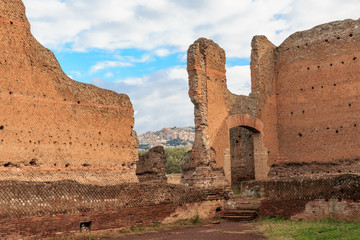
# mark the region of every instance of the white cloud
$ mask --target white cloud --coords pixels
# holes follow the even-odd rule
[[[109,68],[122,67],[130,67],[134,65],[132,64],[127,62],[111,61],[102,61],[104,62],[99,62],[95,64],[95,65],[90,68],[90,74],[92,74],[101,70]]]
[[[171,126],[189,126],[194,125],[193,118],[193,106],[188,95],[188,91],[187,72],[185,66],[177,66],[162,70],[140,78],[129,78],[112,82],[93,80],[93,83],[103,88],[113,89],[119,92],[124,92],[129,95],[134,107],[136,113],[135,120],[135,128],[138,133],[142,133],[151,130],[155,130]]]
[[[141,78],[128,78],[123,80],[119,80],[116,82],[122,82],[128,85],[131,85],[138,86],[142,85],[146,83],[148,79],[148,77],[143,77]]]
[[[227,85],[229,90],[233,93],[239,95],[248,95],[251,91],[251,85],[250,70],[250,66],[236,66],[232,67],[228,67],[227,70]]]
[[[162,57],[164,57],[169,55],[172,53],[167,49],[158,49],[154,51],[155,55]]]
[[[294,31],[302,30],[325,22],[348,18],[358,18],[360,5],[360,0],[349,0],[345,1],[335,0],[245,0],[241,1],[235,0],[197,0],[187,1],[163,0],[151,1],[133,0],[24,0],[29,18],[32,24],[32,30],[40,42],[51,48],[63,48],[67,43],[73,50],[84,51],[94,48],[109,49],[137,48],[154,51],[159,57],[170,53],[163,46],[172,47],[173,51],[185,51],[191,43],[199,37],[212,38],[224,48],[230,57],[248,57],[250,53],[250,43],[253,36],[259,34],[268,36],[270,40],[277,44]]]
[[[114,74],[111,72],[107,72],[105,75],[106,78],[110,78],[114,77]]]

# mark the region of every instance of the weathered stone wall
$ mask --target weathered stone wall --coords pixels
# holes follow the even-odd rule
[[[200,39],[190,46],[188,53],[189,94],[195,106],[196,139],[193,150],[194,163],[215,166],[219,172],[223,169],[226,181],[231,183],[233,166],[241,164],[241,160],[232,161],[234,155],[241,155],[237,146],[230,138],[229,131],[236,127],[248,128],[253,134],[253,147],[255,178],[259,180],[276,177],[288,177],[296,175],[310,176],[315,172],[320,175],[342,173],[341,167],[331,167],[327,169],[318,166],[346,164],[352,173],[358,173],[360,169],[355,162],[359,159],[360,146],[357,142],[359,127],[358,117],[360,109],[357,105],[360,83],[357,78],[359,74],[360,39],[359,20],[347,20],[320,25],[309,30],[293,34],[278,47],[269,42],[265,36],[255,36],[252,41],[251,68],[252,93],[248,96],[238,96],[230,93],[226,88],[225,67],[225,53],[221,48],[210,40]]]
[[[138,176],[139,182],[144,182],[155,181],[166,182],[167,180],[166,173],[165,175],[166,169],[166,158],[165,151],[163,146],[158,146],[151,148],[148,152],[141,156],[139,156],[139,161],[137,162],[136,175]]]
[[[247,195],[251,194],[262,198],[260,210],[260,216],[265,217],[282,217],[294,219],[311,219],[316,220],[328,218],[332,218],[340,220],[360,220],[360,206],[359,202],[360,198],[360,177],[356,175],[348,175],[332,176],[310,179],[296,178],[280,180],[256,181],[244,182],[242,185],[242,191],[243,195]]]
[[[359,158],[360,146],[357,141],[359,133],[358,118],[360,109],[358,103],[360,82],[358,76],[360,72],[359,63],[360,49],[359,45],[360,39],[360,21],[346,20],[317,26],[310,30],[293,34],[278,47],[276,52],[277,78],[277,104],[279,147],[279,162],[336,162],[340,160],[348,160]]]
[[[67,179],[71,175],[70,179],[82,180],[82,176],[78,177],[78,173],[89,171],[92,176],[97,178],[100,185],[102,180],[107,184],[132,181],[137,181],[135,174],[135,162],[137,158],[137,141],[136,134],[133,130],[134,121],[132,105],[128,96],[74,81],[65,75],[56,59],[51,51],[45,48],[32,36],[29,23],[25,15],[25,9],[21,0],[0,0],[0,99],[1,103],[0,130],[0,169],[2,173],[0,179],[12,179],[12,171],[8,169],[14,167],[25,172],[24,176],[29,176],[28,180],[42,176],[47,182],[51,177],[55,180]],[[115,171],[112,177],[110,172],[105,180],[101,179],[101,170]]]

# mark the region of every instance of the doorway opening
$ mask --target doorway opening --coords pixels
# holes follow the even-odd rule
[[[238,126],[230,129],[230,147],[231,183],[233,189],[239,189],[242,181],[255,180],[255,165],[254,161],[255,157],[254,144],[254,138],[256,138],[256,134],[259,133],[256,129],[250,127],[244,126]]]

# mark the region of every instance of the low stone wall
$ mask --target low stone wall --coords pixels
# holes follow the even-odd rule
[[[348,175],[331,176],[322,178],[294,179],[289,179],[266,181],[261,182],[251,181],[242,184],[242,192],[244,196],[254,196],[263,198],[259,211],[259,215],[263,217],[280,217],[294,219],[313,219],[315,220],[327,218],[333,218],[345,220],[360,220],[360,176],[347,174]]]
[[[222,214],[224,194],[221,190],[209,192],[185,187],[180,185],[174,185],[158,183],[139,184],[131,183],[109,186],[98,186],[81,184],[74,181],[42,182],[30,182],[4,181],[0,184],[0,238],[32,238],[36,239],[61,234],[66,234],[79,231],[83,228],[97,230],[130,226],[145,225],[158,222],[168,223],[187,218],[194,217],[198,212],[201,218],[209,218]]]

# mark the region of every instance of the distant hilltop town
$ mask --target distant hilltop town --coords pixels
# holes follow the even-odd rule
[[[162,130],[154,132],[150,131],[145,133],[138,136],[139,142],[139,150],[147,150],[155,146],[161,145],[165,147],[182,147],[186,146],[191,147],[193,144],[195,136],[195,127],[174,127],[172,128],[163,128]]]

